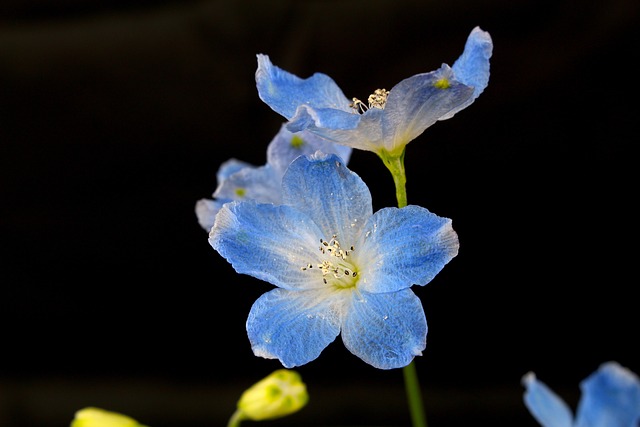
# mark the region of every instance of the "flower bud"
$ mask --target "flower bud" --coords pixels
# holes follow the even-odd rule
[[[308,394],[306,389],[306,385],[302,382],[301,377],[297,372],[285,369],[279,369],[255,384],[243,393],[237,405],[244,418],[257,421],[282,417],[300,410],[308,401]]]
[[[137,421],[125,415],[93,407],[87,407],[76,412],[74,420],[72,422],[70,427],[145,427],[137,422]]]

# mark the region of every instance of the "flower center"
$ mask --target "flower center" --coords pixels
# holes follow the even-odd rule
[[[385,89],[376,89],[373,94],[369,95],[368,99],[368,103],[366,104],[357,98],[352,98],[352,102],[350,106],[355,112],[361,114],[371,108],[384,109],[387,99],[389,92]]]
[[[333,235],[329,241],[320,238],[320,243],[319,250],[323,256],[322,262],[315,264],[308,264],[300,268],[304,271],[315,269],[321,272],[323,283],[340,288],[345,288],[354,287],[358,280],[358,274],[355,268],[349,260],[349,255],[356,249],[352,246],[348,249],[343,249],[337,239],[337,235]]]

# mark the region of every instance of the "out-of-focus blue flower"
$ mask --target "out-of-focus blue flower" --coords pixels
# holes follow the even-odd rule
[[[374,152],[384,157],[398,157],[408,143],[437,121],[447,119],[468,106],[481,94],[488,84],[493,43],[489,33],[477,27],[471,31],[462,54],[451,67],[445,63],[436,71],[415,75],[400,82],[390,90],[378,89],[364,102],[354,98],[348,99],[334,81],[325,74],[317,73],[306,79],[302,79],[273,65],[267,55],[257,54],[256,82],[260,98],[274,110],[289,120],[288,128],[293,131],[307,129],[335,142],[355,148]]]
[[[269,144],[267,150],[267,161],[265,165],[257,166],[235,159],[230,159],[221,165],[216,176],[217,182],[217,187],[213,194],[213,199],[205,198],[196,201],[195,212],[199,223],[202,228],[209,231],[213,225],[216,214],[224,204],[233,200],[255,200],[262,203],[281,203],[281,180],[288,165],[298,156],[313,153],[318,150],[328,153],[334,153],[341,157],[345,163],[349,161],[352,149],[348,147],[335,144],[307,131],[291,133],[283,124],[279,131]]]
[[[219,212],[209,236],[209,242],[237,271],[271,283],[278,288],[262,295],[252,306],[247,322],[248,335],[255,355],[272,359],[277,358],[287,368],[305,364],[315,359],[340,334],[348,350],[376,368],[387,369],[407,366],[426,346],[427,323],[421,302],[410,288],[413,284],[426,285],[458,253],[459,241],[449,219],[440,217],[421,207],[412,205],[402,208],[384,208],[373,214],[371,195],[368,188],[358,175],[349,170],[338,156],[318,152],[312,156],[301,156],[292,162],[282,180],[282,203],[278,205],[258,203],[254,201],[236,201],[225,204]]]
[[[535,374],[530,372],[524,376],[522,382],[526,389],[524,396],[524,403],[537,421],[544,427],[638,427],[640,420],[640,380],[636,374],[614,361],[601,364],[598,370],[581,382],[580,387],[582,394],[577,409],[575,417],[567,404],[543,383],[537,380]]]

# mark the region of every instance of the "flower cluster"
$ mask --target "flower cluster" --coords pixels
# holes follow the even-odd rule
[[[304,133],[304,139],[321,138],[308,146],[317,148],[317,152],[295,153],[285,141],[286,150],[270,150],[279,140],[290,141],[290,133],[271,142],[266,166],[255,168],[231,160],[220,169],[214,200],[199,200],[196,210],[201,226],[210,230],[209,244],[241,274],[247,274],[275,285],[276,289],[262,295],[252,306],[247,322],[247,332],[254,354],[278,360],[287,368],[303,365],[317,358],[323,350],[340,335],[346,348],[367,363],[381,370],[406,367],[426,346],[427,324],[421,302],[411,289],[413,285],[426,285],[457,255],[459,243],[450,219],[441,217],[420,206],[406,204],[406,196],[398,198],[398,208],[389,207],[373,213],[370,190],[359,176],[346,166],[351,148],[373,151],[386,160],[403,158],[404,146],[438,120],[447,119],[473,102],[487,86],[492,43],[488,33],[476,27],[469,36],[463,53],[451,67],[445,64],[435,71],[416,75],[402,81],[389,90],[377,89],[368,99],[367,104],[354,98],[349,100],[331,78],[320,72],[304,80],[275,66],[266,55],[257,54],[256,86],[261,99],[287,119],[280,132]],[[391,169],[396,182],[404,182],[404,169]]]
[[[304,80],[273,65],[267,55],[257,54],[256,83],[260,99],[287,120],[267,147],[267,163],[258,167],[233,158],[221,164],[217,174],[217,187],[211,199],[197,200],[195,210],[200,226],[208,232],[208,243],[240,273],[272,283],[276,288],[260,296],[251,309],[245,326],[254,355],[277,360],[287,369],[314,361],[339,335],[348,351],[377,369],[408,368],[426,347],[427,323],[421,302],[411,288],[428,284],[458,254],[459,242],[450,218],[441,217],[420,206],[406,203],[404,160],[406,145],[438,121],[448,119],[473,103],[489,84],[489,62],[493,46],[490,34],[477,27],[471,31],[461,56],[451,66],[444,64],[437,70],[408,77],[390,89],[376,89],[365,101],[355,98],[348,99],[330,77],[319,72]],[[574,416],[568,405],[531,372],[522,377],[525,405],[542,427],[637,427],[640,422],[640,381],[637,375],[615,362],[607,362],[581,383],[582,396]],[[242,393],[227,427],[238,427],[243,420],[259,421],[280,418],[305,407],[310,397],[298,372],[280,368]],[[386,207],[373,212],[371,192],[363,180],[347,166],[353,148],[377,153],[392,174],[399,207]],[[78,411],[70,427],[145,427],[126,415],[91,407]],[[405,377],[414,427],[427,427],[420,407],[415,370],[407,369]]]

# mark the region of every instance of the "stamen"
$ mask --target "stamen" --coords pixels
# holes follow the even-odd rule
[[[368,106],[357,98],[353,97],[355,98],[352,98],[352,103],[350,104],[350,108],[354,109],[357,113],[361,114],[365,112],[368,108]]]
[[[354,286],[355,282],[352,280],[358,276],[351,263],[348,260],[349,255],[356,249],[352,246],[347,250],[342,248],[337,238],[337,235],[333,235],[329,241],[319,238],[320,242],[319,251],[324,255],[328,257],[315,266],[321,273],[324,284],[329,284],[328,278],[331,276],[338,281],[332,280],[332,285],[344,288]],[[308,264],[300,268],[303,272],[313,268],[313,264]]]
[[[368,100],[368,104],[366,104],[357,98],[352,98],[352,102],[349,106],[357,113],[362,114],[369,109],[373,108],[384,109],[389,93],[386,89],[376,89],[373,94],[369,95]]]
[[[376,89],[373,94],[368,97],[369,108],[375,108],[384,109],[387,99],[389,92],[385,89]]]

